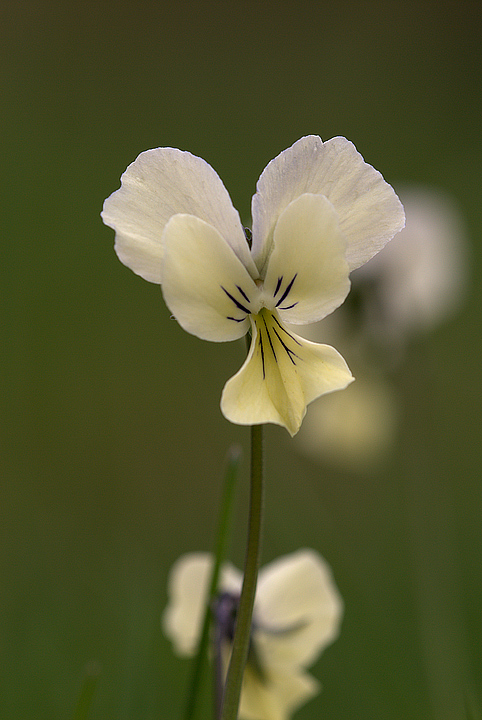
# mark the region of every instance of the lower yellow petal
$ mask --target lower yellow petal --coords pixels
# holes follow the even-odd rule
[[[241,720],[283,720],[288,720],[296,709],[319,692],[320,685],[312,676],[292,666],[286,666],[272,667],[263,682],[247,663],[243,682],[239,714]]]
[[[259,314],[251,317],[252,333],[251,347],[245,363],[235,376],[226,383],[221,400],[221,409],[226,418],[232,422],[245,425],[272,423],[284,426],[291,435],[297,434],[306,411],[307,404],[323,394],[345,388],[353,378],[343,358],[333,347],[310,342],[288,331],[280,321],[276,313],[263,308]]]

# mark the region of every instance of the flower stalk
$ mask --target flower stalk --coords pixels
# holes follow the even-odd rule
[[[253,611],[260,558],[264,490],[263,477],[263,425],[253,425],[251,429],[251,470],[250,503],[247,547],[244,572],[244,577],[236,623],[232,653],[227,675],[221,716],[221,720],[236,720],[239,706],[244,671],[248,655]]]

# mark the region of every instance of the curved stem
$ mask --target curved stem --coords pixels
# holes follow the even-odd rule
[[[248,654],[253,610],[260,556],[263,502],[263,425],[251,426],[251,472],[250,503],[247,547],[243,583],[236,623],[236,628],[233,643],[233,648],[226,681],[223,701],[222,720],[236,720],[238,712],[243,676]]]

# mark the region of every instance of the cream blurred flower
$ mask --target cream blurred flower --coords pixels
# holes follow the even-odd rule
[[[314,402],[309,415],[296,439],[298,448],[305,454],[318,461],[324,460],[356,472],[375,470],[387,457],[396,437],[398,418],[398,409],[396,397],[389,382],[371,372],[360,371],[357,381],[343,393],[330,395],[322,402]]]
[[[252,201],[253,235],[248,241],[238,215],[219,176],[204,160],[174,148],[159,148],[142,153],[122,176],[122,186],[104,202],[103,221],[116,231],[116,251],[121,261],[148,281],[161,284],[165,302],[183,329],[203,339],[220,342],[238,339],[251,330],[251,347],[242,368],[224,386],[220,408],[227,419],[235,423],[250,425],[270,422],[284,426],[293,435],[298,431],[309,403],[322,394],[345,388],[353,379],[343,357],[333,347],[313,343],[288,330],[285,323],[300,325],[319,321],[342,304],[350,290],[349,273],[371,259],[404,225],[404,211],[394,191],[345,138],[337,137],[323,143],[317,135],[302,138],[270,162],[260,176]]]
[[[343,604],[326,561],[313,550],[303,549],[272,562],[260,570],[255,601],[249,656],[243,681],[239,717],[245,720],[286,720],[296,709],[319,691],[319,683],[305,670],[338,635],[343,609]],[[213,557],[207,553],[193,553],[181,557],[172,568],[169,580],[169,603],[163,615],[163,628],[179,655],[189,656],[194,654],[199,638],[213,563]],[[227,668],[237,605],[242,587],[242,573],[229,563],[222,566],[218,596],[213,608],[213,637],[219,637],[222,644],[223,672]]]

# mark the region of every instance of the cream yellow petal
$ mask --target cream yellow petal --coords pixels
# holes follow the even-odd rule
[[[318,682],[309,674],[297,671],[292,666],[272,668],[262,680],[248,665],[245,672],[240,703],[239,716],[241,720],[288,720],[294,711],[308,700],[319,692],[320,687]]]
[[[373,376],[359,370],[356,381],[342,393],[337,393],[313,404],[296,439],[299,449],[314,460],[334,463],[342,469],[360,473],[372,473],[385,462],[390,453],[396,436],[399,410],[393,388],[378,375]]]
[[[167,305],[181,326],[187,331],[205,340],[218,341],[228,341],[242,337],[249,328],[248,313],[258,311],[260,291],[233,250],[215,228],[197,217],[189,215],[175,215],[169,221],[163,234],[164,254],[162,284],[163,294]]]
[[[385,250],[356,273],[353,279],[359,283],[377,283],[377,302],[383,311],[374,316],[375,331],[385,336],[384,341],[402,342],[412,334],[430,330],[460,307],[468,288],[469,272],[469,246],[461,213],[452,197],[432,188],[414,186],[399,190],[406,210],[407,225]]]
[[[346,387],[353,379],[344,359],[334,348],[310,342],[288,331],[275,315],[263,308],[258,315],[251,319],[252,327],[252,341],[247,359],[237,374],[226,383],[221,400],[221,409],[226,418],[232,422],[244,425],[271,423],[283,425],[292,436],[298,431],[305,413],[307,404],[323,394]]]
[[[338,227],[338,217],[331,203],[322,195],[304,194],[289,204],[281,214],[274,230],[273,249],[268,261],[264,287],[265,306],[276,307],[283,322],[305,324],[315,322],[326,316],[343,303],[350,289],[349,270],[345,257],[346,251],[346,242]]]

